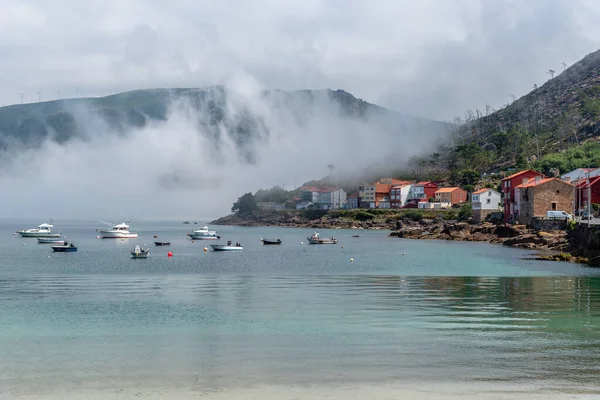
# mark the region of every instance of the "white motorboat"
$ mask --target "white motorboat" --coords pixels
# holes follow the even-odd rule
[[[203,228],[195,230],[188,234],[189,237],[194,240],[216,240],[220,239],[220,236],[218,236],[216,231],[209,231],[207,226],[204,226]]]
[[[214,252],[215,251],[236,251],[243,250],[243,246],[239,243],[236,243],[234,246],[231,241],[228,241],[227,245],[210,245]]]
[[[333,237],[324,239],[319,237],[319,233],[315,232],[312,236],[307,238],[309,244],[337,244],[338,240]]]
[[[130,220],[124,222],[116,225],[111,223],[103,222],[107,225],[112,227],[109,229],[100,229],[96,230],[100,233],[100,238],[137,238],[139,234],[129,231],[130,226],[128,224]]]
[[[24,230],[17,231],[21,237],[61,237],[60,231],[59,233],[53,233],[52,231],[53,225],[44,223],[35,228]]]

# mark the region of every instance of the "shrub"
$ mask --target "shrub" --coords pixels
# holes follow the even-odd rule
[[[354,219],[358,221],[365,221],[373,219],[375,216],[375,215],[369,212],[364,211],[360,211],[355,214]]]
[[[313,209],[302,210],[302,216],[305,218],[309,220],[313,220],[318,219],[322,217],[328,212],[327,210]]]
[[[404,217],[409,219],[413,221],[420,221],[422,218],[423,220],[423,213],[416,210],[409,210],[404,213]]]
[[[447,221],[450,220],[457,220],[458,218],[458,214],[456,211],[452,210],[453,211],[448,211],[443,215],[443,219]]]
[[[458,219],[462,221],[467,221],[471,219],[473,215],[473,212],[471,203],[464,203],[461,207],[458,213]]]

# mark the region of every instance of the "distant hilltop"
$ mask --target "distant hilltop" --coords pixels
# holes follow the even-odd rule
[[[195,124],[199,132],[216,141],[224,134],[228,135],[240,150],[240,155],[249,162],[253,161],[252,143],[274,134],[274,124],[267,118],[274,118],[284,127],[294,124],[301,128],[310,129],[311,122],[336,130],[348,129],[340,121],[362,121],[370,128],[364,133],[375,137],[415,137],[444,135],[450,129],[450,124],[400,114],[364,101],[343,90],[311,90],[291,91],[273,90],[265,91],[252,98],[240,96],[219,85],[205,88],[182,88],[138,90],[97,98],[69,99],[0,107],[0,151],[14,147],[31,148],[39,147],[46,139],[62,144],[76,138],[85,140],[98,134],[99,130],[125,135],[132,129],[145,128],[148,124],[166,122],[175,110],[182,109]],[[268,108],[269,116],[256,110]],[[260,107],[255,107],[253,102],[260,102]]]

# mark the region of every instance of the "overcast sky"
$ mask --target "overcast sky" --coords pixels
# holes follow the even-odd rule
[[[75,96],[77,85],[82,96],[96,96],[140,88],[184,86],[202,86],[226,82],[238,74],[249,74],[266,88],[297,89],[323,87],[344,89],[363,99],[406,113],[448,121],[470,108],[485,109],[485,102],[497,108],[510,101],[510,94],[521,95],[548,79],[547,69],[562,70],[561,62],[572,63],[600,47],[600,2],[589,0],[514,1],[510,0],[361,0],[254,0],[250,1],[154,0],[54,0],[50,1],[0,0],[0,105],[18,103],[22,91],[26,102],[37,101],[39,90],[45,100]]]

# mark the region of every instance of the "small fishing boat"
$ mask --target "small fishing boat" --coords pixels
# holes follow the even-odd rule
[[[139,234],[129,231],[130,226],[128,224],[130,220],[124,222],[119,224],[113,224],[105,222],[101,222],[111,227],[110,229],[96,229],[100,234],[101,238],[137,238]]]
[[[339,242],[333,237],[324,239],[319,237],[319,233],[315,232],[312,236],[307,238],[309,244],[336,244]]]
[[[216,231],[209,231],[207,226],[204,226],[203,228],[195,230],[190,233],[188,233],[188,236],[193,240],[217,240],[221,237],[217,235]]]
[[[170,246],[171,243],[168,241],[156,241],[154,242],[156,246]]]
[[[279,245],[283,242],[280,239],[274,240],[265,239],[261,238],[261,241],[263,245]]]
[[[49,237],[51,238],[37,238],[38,243],[41,244],[61,244],[66,245],[67,243],[67,239],[55,238]]]
[[[139,245],[136,245],[135,249],[131,252],[132,258],[136,259],[141,258],[148,258],[150,254],[151,254],[149,249],[140,247]]]
[[[22,237],[61,237],[60,231],[59,233],[53,233],[51,228],[55,227],[51,224],[42,223],[35,228],[17,231],[18,234]]]
[[[239,242],[234,245],[233,246],[231,241],[228,241],[227,245],[210,245],[214,252],[215,251],[236,251],[243,250],[243,247]]]
[[[59,245],[55,245],[51,246],[54,252],[75,252],[79,249],[72,243],[68,243],[68,245],[65,241],[65,244]]]

